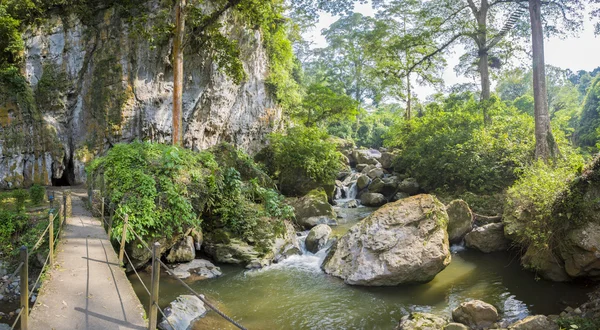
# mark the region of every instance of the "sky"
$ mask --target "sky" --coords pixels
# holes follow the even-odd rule
[[[547,64],[574,71],[582,70],[591,71],[600,65],[600,39],[594,35],[594,24],[589,18],[584,21],[584,27],[577,37],[572,37],[565,40],[556,37],[545,40],[545,58]],[[314,47],[322,47],[326,46],[325,38],[320,34],[322,30],[328,27],[339,18],[325,13],[320,15],[319,21],[315,27],[304,34],[305,39],[313,42]],[[458,58],[463,54],[458,49],[448,60],[448,65],[443,75],[446,86],[451,86],[457,83],[473,82],[478,84],[478,82],[468,78],[456,75],[453,69],[458,63]],[[426,86],[415,86],[415,92],[422,101],[428,96],[436,92],[433,88]],[[369,4],[356,4],[354,11],[367,16],[374,16],[374,11]]]

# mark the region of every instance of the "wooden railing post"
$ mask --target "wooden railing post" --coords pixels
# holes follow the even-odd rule
[[[29,304],[29,298],[28,275],[28,252],[26,246],[22,246],[20,249],[20,257],[23,264],[21,269],[20,280],[20,299],[22,311],[20,319],[20,330],[27,330],[28,326]]]
[[[105,199],[103,196],[101,199],[101,218],[102,222],[101,224],[104,228],[105,224],[104,222],[105,218],[104,215],[105,207],[104,205]]]
[[[149,302],[149,330],[155,330],[157,326],[158,306],[159,287],[160,271],[160,267],[161,267],[159,259],[160,257],[160,243],[155,242],[153,246],[152,266],[151,285],[151,294]]]
[[[111,205],[109,208],[109,221],[107,231],[107,233],[110,241],[111,237],[113,224],[114,211],[114,207]]]
[[[54,261],[54,214],[50,212],[49,219],[49,265],[53,267]]]
[[[126,213],[124,217],[124,222],[122,231],[121,246],[120,244],[119,258],[120,264],[123,265],[123,260],[125,247],[127,235],[128,217],[128,216]]]

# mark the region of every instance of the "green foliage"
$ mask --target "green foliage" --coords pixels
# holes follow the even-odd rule
[[[560,160],[553,164],[546,163],[541,160],[524,169],[518,181],[507,191],[506,212],[505,218],[518,222],[510,226],[517,229],[514,234],[514,238],[519,245],[533,248],[536,251],[550,251],[563,236],[571,221],[562,219],[553,215],[553,208],[559,198],[568,190],[570,182],[582,168],[583,161],[582,157],[563,148],[566,153],[566,159]],[[513,212],[518,212],[524,216],[516,218],[512,216]],[[572,217],[574,223],[576,217]]]
[[[245,182],[240,172],[248,174],[257,169],[248,156],[227,146],[218,146],[215,150],[227,150],[234,155],[221,157],[222,165],[227,160],[232,167],[221,167],[211,152],[196,152],[169,145],[136,142],[129,144],[119,144],[110,149],[106,156],[94,160],[87,169],[89,179],[98,180],[103,176],[105,183],[105,194],[113,205],[117,206],[116,215],[128,214],[130,224],[137,233],[148,239],[169,236],[182,233],[188,228],[202,224],[203,229],[213,230],[221,228],[251,243],[260,245],[263,241],[272,237],[273,233],[281,232],[273,228],[284,226],[281,220],[290,217],[276,192],[263,188],[259,191],[268,198],[250,198],[246,191],[260,185],[258,179],[250,183]],[[122,229],[122,217],[115,217],[113,238],[120,237]],[[132,240],[134,236],[128,235],[128,241]]]
[[[563,318],[559,318],[556,322],[558,326],[559,326],[561,330],[595,330],[600,329],[600,319],[594,319],[579,317],[565,317]]]
[[[34,184],[30,189],[29,192],[31,200],[31,202],[35,205],[39,205],[43,203],[45,198],[46,191],[45,187],[42,186],[38,184]]]
[[[600,126],[600,77],[595,78],[590,87],[586,98],[580,120],[576,132],[577,141],[580,146],[588,148],[589,151],[596,152],[596,143],[600,142],[600,135],[597,131]]]
[[[17,63],[21,57],[21,52],[24,46],[24,45],[19,28],[20,26],[20,21],[11,16],[7,11],[7,7],[0,3],[0,69],[5,69]]]
[[[290,182],[300,177],[308,178],[318,185],[329,184],[333,182],[341,167],[341,159],[342,155],[336,150],[335,144],[328,140],[328,134],[321,129],[298,126],[289,129],[285,134],[279,133],[275,133],[270,136],[271,147],[273,151],[273,160],[282,185]]]
[[[359,104],[350,97],[346,95],[336,93],[328,87],[322,84],[316,84],[309,85],[300,111],[294,115],[301,123],[308,127],[312,127],[317,126],[322,127],[330,123],[336,123],[342,121],[355,121],[358,113]]]
[[[11,254],[15,250],[19,250],[14,247],[20,246],[15,243],[15,236],[23,232],[26,228],[28,218],[24,213],[8,211],[9,210],[0,210],[0,251],[5,255]]]
[[[519,113],[515,108],[509,107],[495,98],[489,101],[488,110],[492,120],[492,124],[484,128],[481,106],[473,97],[465,97],[458,95],[453,95],[439,103],[429,104],[423,116],[407,121],[398,122],[389,132],[386,141],[386,145],[399,148],[401,152],[395,163],[395,171],[415,177],[426,190],[441,188],[445,190],[465,190],[478,193],[500,191],[508,186],[516,179],[515,170],[522,168],[533,159],[534,141],[534,119],[527,115]]]
[[[25,206],[25,202],[29,195],[24,189],[17,189],[12,192],[12,196],[15,200],[15,209],[19,211],[24,210]]]

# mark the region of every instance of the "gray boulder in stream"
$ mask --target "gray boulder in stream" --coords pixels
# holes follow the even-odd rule
[[[467,203],[462,200],[455,200],[446,206],[446,210],[449,218],[448,229],[449,239],[451,243],[460,242],[465,235],[472,230],[473,226],[473,214],[470,209]]]
[[[447,324],[447,320],[442,317],[428,313],[414,312],[410,314],[403,317],[398,325],[395,330],[441,330]]]
[[[387,200],[384,195],[383,195],[379,193],[375,193],[367,192],[368,193],[363,193],[361,196],[361,203],[366,206],[372,206],[377,207],[383,205],[387,202]]]
[[[190,295],[181,295],[174,301],[170,303],[170,306],[165,309],[166,320],[164,317],[158,325],[158,328],[164,330],[175,330],[188,329],[194,320],[205,315],[206,313],[206,309],[203,302],[198,297]]]
[[[285,202],[294,208],[295,217],[295,221],[298,226],[304,229],[310,229],[320,222],[314,219],[325,217],[331,219],[336,219],[336,214],[332,206],[329,204],[327,195],[323,189],[319,188],[311,191],[306,195],[300,198],[288,198]]]
[[[465,243],[467,247],[476,249],[484,253],[488,253],[507,250],[510,246],[510,242],[504,235],[504,227],[502,223],[492,223],[475,229],[465,236]]]
[[[328,225],[324,224],[320,224],[311,229],[305,241],[306,249],[310,252],[315,253],[322,249],[326,245],[331,234],[332,230]]]
[[[347,284],[373,286],[394,286],[405,283],[429,282],[450,263],[451,258],[446,228],[448,219],[444,205],[432,195],[418,195],[385,205],[354,226],[333,246],[322,267],[326,273],[343,279]]]
[[[196,255],[196,249],[194,243],[194,239],[190,236],[184,236],[181,240],[176,243],[170,250],[166,258],[169,263],[188,262],[194,260]]]
[[[452,315],[453,321],[464,324],[475,330],[484,329],[488,329],[498,320],[499,316],[495,307],[489,304],[479,300],[473,300],[461,303],[457,308],[453,310]]]

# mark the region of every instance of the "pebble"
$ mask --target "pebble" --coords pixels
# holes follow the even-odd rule
[[[576,314],[582,314],[582,312],[580,308],[576,308],[572,311]]]
[[[31,303],[35,303],[35,302],[37,298],[37,296],[36,295],[32,295],[31,300],[30,298],[31,302]]]
[[[570,306],[566,307],[564,311],[568,313],[570,313],[574,311],[575,310],[571,307]]]

